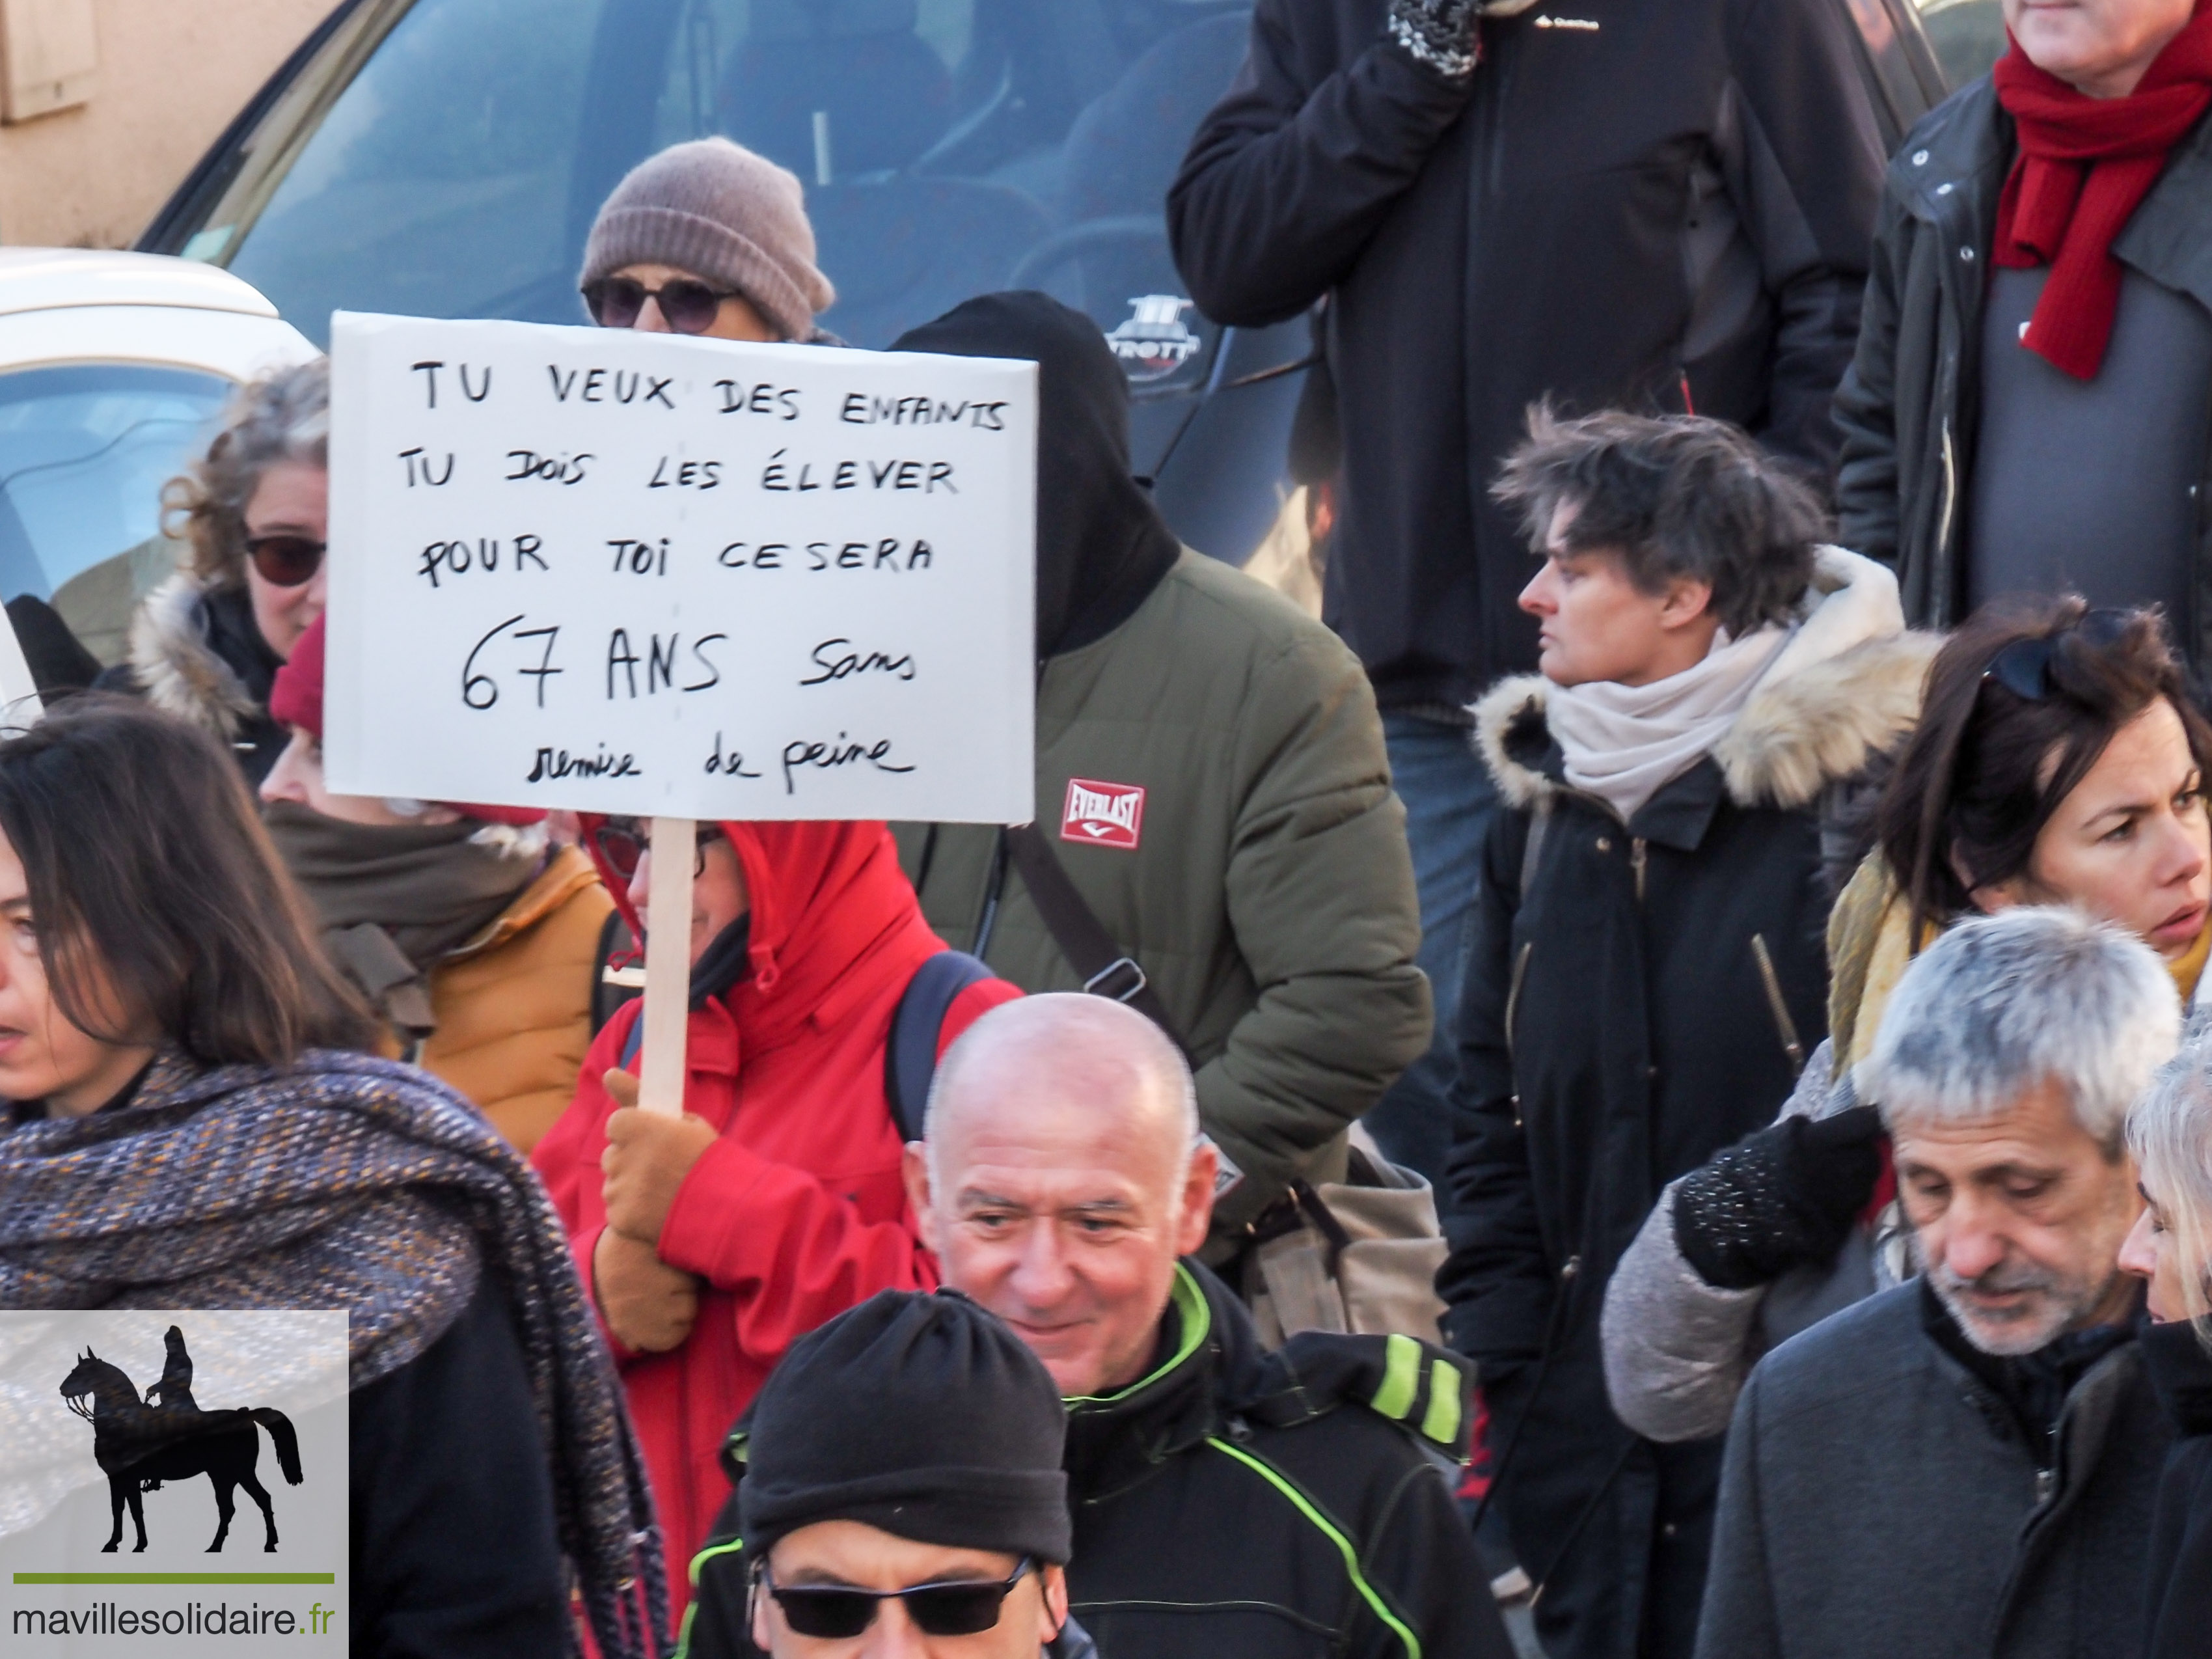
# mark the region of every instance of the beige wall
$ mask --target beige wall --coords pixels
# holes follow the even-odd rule
[[[92,0],[97,33],[97,65],[89,100],[78,107],[0,127],[0,244],[126,247],[244,103],[333,6],[337,0]]]

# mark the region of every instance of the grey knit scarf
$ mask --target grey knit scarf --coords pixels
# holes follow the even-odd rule
[[[0,1133],[0,1306],[14,1309],[342,1309],[350,1316],[350,1382],[356,1389],[409,1363],[439,1338],[469,1304],[485,1270],[498,1277],[516,1316],[554,1489],[558,1534],[605,1659],[640,1659],[662,1651],[667,1624],[661,1550],[642,1461],[562,1227],[539,1182],[518,1153],[453,1092],[416,1069],[364,1055],[313,1050],[289,1068],[204,1067],[173,1052],[159,1058],[127,1106],[88,1117],[27,1122]]]

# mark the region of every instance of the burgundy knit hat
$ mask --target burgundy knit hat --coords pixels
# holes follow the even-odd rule
[[[313,622],[299,639],[289,660],[276,672],[270,699],[270,714],[282,726],[306,730],[319,742],[324,733],[326,612]],[[492,805],[440,802],[464,817],[507,825],[526,826],[542,823],[549,814],[540,810]]]
[[[590,234],[579,282],[582,287],[634,264],[659,264],[678,268],[742,294],[787,340],[804,342],[813,331],[815,316],[835,303],[836,290],[816,265],[816,240],[805,209],[803,187],[794,173],[722,137],[675,144],[636,166],[604,203]]]

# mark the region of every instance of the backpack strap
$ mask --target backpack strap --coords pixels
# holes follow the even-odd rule
[[[913,975],[896,1006],[885,1052],[885,1094],[903,1141],[921,1140],[928,1095],[936,1067],[943,1024],[952,1003],[969,987],[994,975],[989,967],[972,956],[946,949],[926,959]],[[641,1016],[629,1028],[619,1061],[620,1069],[633,1071],[642,1044],[645,1023]]]
[[[897,1004],[885,1050],[885,1095],[903,1142],[921,1140],[926,1107],[937,1063],[944,1022],[953,1002],[969,987],[993,976],[991,969],[972,955],[945,950],[927,958],[915,971]]]
[[[1075,972],[1083,976],[1083,991],[1122,1002],[1153,1021],[1181,1048],[1184,1041],[1158,994],[1135,958],[1122,949],[1083,896],[1034,823],[1007,828],[1004,843],[1047,930]]]

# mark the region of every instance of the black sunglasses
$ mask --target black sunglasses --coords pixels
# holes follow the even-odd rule
[[[326,543],[296,535],[279,534],[250,538],[245,543],[246,550],[258,574],[271,586],[289,588],[301,586],[312,580],[321,566],[326,550]]]
[[[2094,650],[2108,649],[2124,635],[2136,614],[2132,611],[2106,608],[2087,611],[2075,623],[2050,635],[2016,639],[1999,649],[1982,674],[1983,681],[1993,680],[2024,701],[2035,702],[2048,696],[2052,690],[2051,665],[2060,644],[2072,635]]]
[[[644,856],[650,851],[650,840],[636,819],[612,819],[594,831],[593,842],[610,869],[625,884],[633,879]],[[696,828],[694,879],[704,874],[706,848],[711,842],[723,838],[723,832],[716,826],[701,823]]]
[[[713,325],[723,301],[736,295],[736,290],[719,290],[692,278],[676,278],[656,289],[648,289],[631,277],[607,277],[585,284],[581,292],[592,318],[601,327],[625,329],[634,327],[647,299],[655,300],[671,331],[690,336],[703,333]]]
[[[874,1622],[880,1602],[894,1598],[903,1601],[915,1625],[926,1635],[942,1637],[974,1635],[996,1626],[1004,1599],[1036,1565],[1032,1558],[1024,1558],[1005,1581],[952,1581],[921,1584],[897,1590],[875,1591],[842,1586],[779,1586],[774,1583],[763,1562],[758,1582],[777,1602],[791,1631],[801,1636],[825,1639],[848,1639],[860,1636]]]

